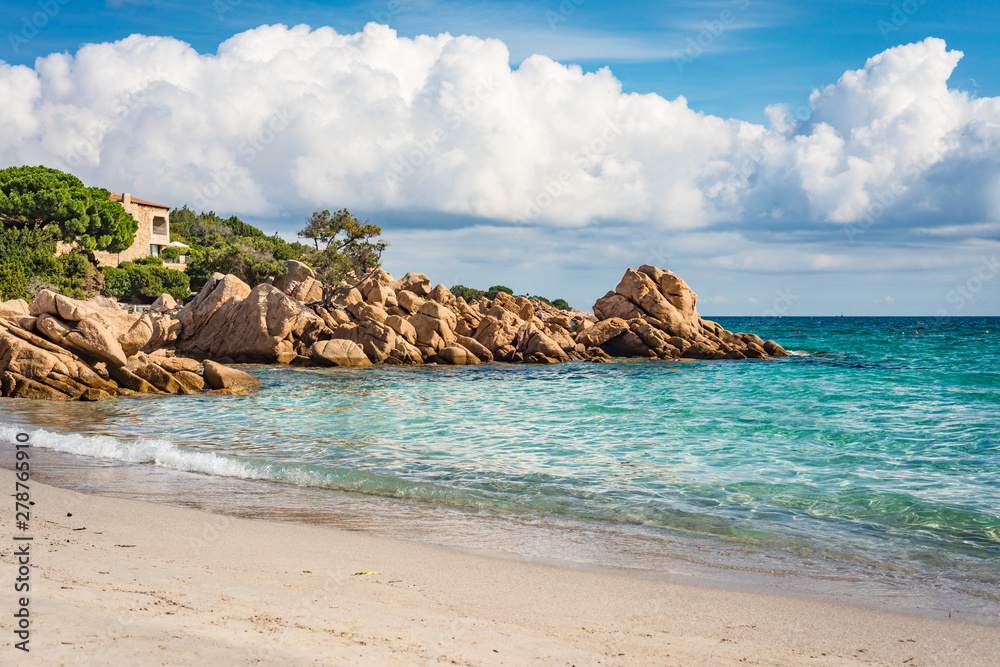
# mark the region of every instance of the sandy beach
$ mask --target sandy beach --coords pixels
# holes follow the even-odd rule
[[[994,665],[1000,663],[1000,635],[995,627],[903,615],[794,597],[721,590],[476,555],[327,528],[244,520],[173,507],[86,495],[32,483],[30,655],[16,651],[9,627],[17,603],[12,589],[16,574],[13,521],[4,521],[2,563],[5,664],[88,665],[294,664],[629,665],[811,664]],[[2,488],[14,489],[13,472],[1,471]]]

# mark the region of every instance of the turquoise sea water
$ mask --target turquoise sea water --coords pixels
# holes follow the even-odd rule
[[[778,340],[796,356],[766,361],[572,363],[554,366],[378,367],[363,369],[252,368],[266,387],[247,397],[204,396],[126,399],[92,405],[0,400],[0,439],[11,440],[14,427],[29,429],[36,446],[77,456],[78,465],[124,462],[244,480],[273,489],[309,487],[314,502],[324,494],[420,508],[422,520],[437,513],[458,527],[462,515],[518,524],[523,538],[535,526],[546,535],[572,534],[585,554],[600,542],[615,565],[657,568],[669,557],[733,571],[786,572],[878,590],[880,595],[921,588],[920,604],[930,610],[959,609],[988,618],[1000,611],[1000,318],[718,318],[724,327]]]

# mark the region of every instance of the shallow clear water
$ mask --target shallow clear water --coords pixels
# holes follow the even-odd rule
[[[792,571],[816,577],[934,590],[929,596],[994,616],[1000,607],[1000,318],[719,318],[724,327],[774,338],[798,355],[769,361],[573,363],[555,366],[385,367],[362,369],[251,368],[266,386],[249,397],[147,397],[92,404],[0,401],[0,439],[10,440],[15,426],[30,429],[36,446],[87,456],[221,476],[404,500],[453,519],[463,513],[555,531],[589,532],[595,541],[644,539],[643,553],[669,543],[671,555],[725,568]],[[616,565],[649,566],[637,549],[616,551]]]

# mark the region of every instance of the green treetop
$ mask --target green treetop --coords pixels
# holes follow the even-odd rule
[[[75,244],[84,252],[99,250],[118,253],[132,245],[139,224],[119,203],[111,201],[109,191],[95,187],[88,188],[76,177],[54,169],[39,167],[13,167],[0,170],[0,215],[5,225],[43,229],[56,239]]]

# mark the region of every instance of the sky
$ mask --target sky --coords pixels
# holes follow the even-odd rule
[[[1000,53],[995,37],[1000,5],[987,2],[796,2],[758,1],[611,3],[594,0],[465,3],[411,0],[373,2],[143,1],[0,1],[0,167],[39,163],[74,173],[85,182],[168,205],[235,215],[292,241],[312,210],[346,208],[382,227],[388,248],[382,262],[391,273],[425,272],[433,281],[484,288],[496,284],[567,301],[584,310],[616,285],[627,267],[651,264],[677,272],[697,291],[702,315],[998,315],[1000,310]]]

